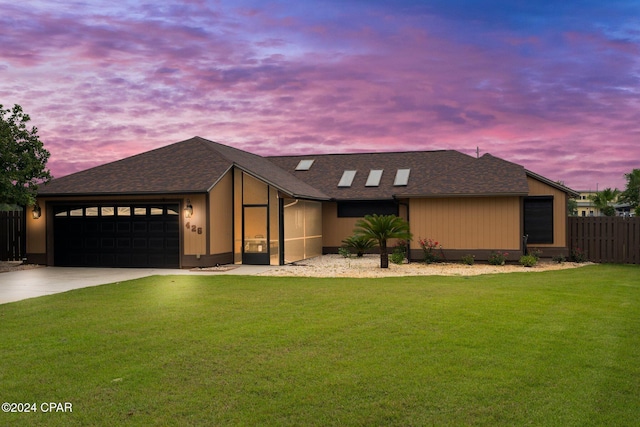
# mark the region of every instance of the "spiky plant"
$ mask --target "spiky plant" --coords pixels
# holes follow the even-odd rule
[[[388,268],[389,264],[389,258],[387,250],[387,240],[395,238],[407,240],[411,240],[412,236],[409,227],[409,223],[403,219],[394,215],[366,215],[364,218],[357,221],[354,231],[354,236],[371,239],[378,243],[380,251],[380,268]]]
[[[343,240],[342,243],[350,250],[354,251],[358,257],[362,257],[367,250],[376,246],[376,241],[371,238],[360,236],[353,235]]]
[[[617,189],[606,188],[602,190],[597,192],[593,195],[589,197],[593,202],[596,208],[599,209],[602,214],[606,216],[615,216],[615,209],[612,205],[617,199],[620,193],[621,192]]]

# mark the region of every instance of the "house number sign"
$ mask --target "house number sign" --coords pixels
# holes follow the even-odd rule
[[[197,234],[202,234],[202,227],[198,227],[197,225],[193,225],[189,222],[188,221],[185,225],[186,229],[191,231],[192,232],[197,232]]]

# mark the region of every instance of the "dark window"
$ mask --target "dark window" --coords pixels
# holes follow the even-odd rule
[[[549,244],[553,243],[553,197],[545,196],[540,197],[526,197],[524,200],[524,234],[528,236],[527,243],[532,244]]]
[[[363,217],[366,215],[378,214],[379,215],[398,215],[398,205],[392,201],[382,200],[384,201],[378,201],[338,202],[338,217]]]

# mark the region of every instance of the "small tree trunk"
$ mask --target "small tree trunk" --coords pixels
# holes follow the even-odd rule
[[[387,244],[386,240],[384,240],[380,242],[380,268],[388,268],[389,266],[389,260],[387,250]]]

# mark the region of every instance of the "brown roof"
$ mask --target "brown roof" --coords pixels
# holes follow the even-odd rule
[[[525,195],[529,192],[525,169],[521,166],[486,154],[478,159],[456,151],[421,151],[411,152],[364,153],[269,157],[269,159],[298,178],[317,188],[335,200],[371,200],[390,199],[394,197],[418,197],[516,195]],[[345,188],[337,187],[344,170],[358,170],[351,186]],[[369,187],[365,185],[371,169],[384,170],[379,186]],[[394,186],[394,180],[398,169],[411,169],[407,186]],[[315,160],[310,169],[306,171],[294,171],[299,161],[304,159]]]
[[[199,137],[194,138],[56,179],[41,187],[39,193],[44,196],[94,195],[130,195],[196,193],[209,191],[230,168],[237,167],[277,188],[290,196],[318,200],[378,200],[409,197],[528,195],[527,175],[555,184],[525,169],[521,166],[486,154],[478,159],[456,151],[431,151],[366,153],[263,157]],[[350,187],[337,187],[344,170],[357,170],[356,176]],[[384,170],[378,186],[365,186],[367,178],[371,169]],[[397,186],[394,181],[398,169],[411,169],[407,185]],[[315,160],[310,169],[305,171],[295,171],[300,160]],[[562,186],[563,190],[573,191]]]
[[[326,195],[279,168],[265,158],[199,137],[194,138],[56,179],[40,188],[39,194],[45,196],[78,195],[165,194],[206,192],[233,166],[238,167],[278,188],[289,195],[302,198],[327,199]]]

